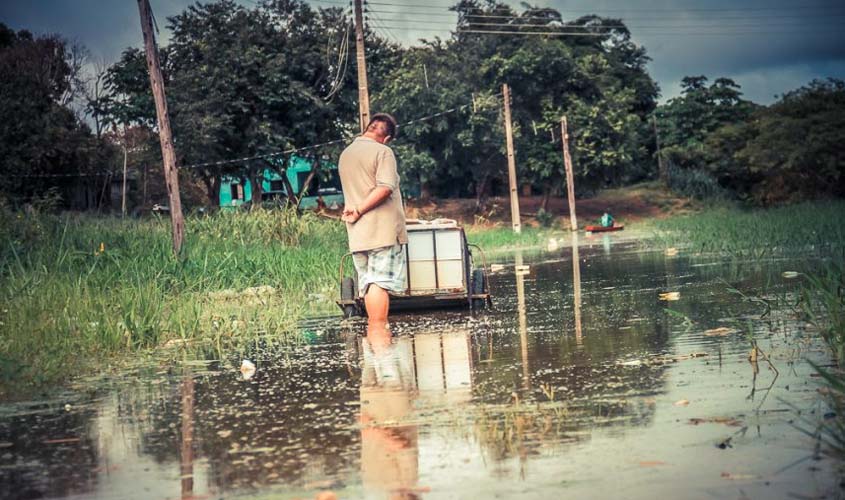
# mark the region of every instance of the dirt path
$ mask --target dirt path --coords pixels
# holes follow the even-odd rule
[[[681,198],[655,183],[647,183],[628,187],[603,191],[593,197],[576,201],[576,212],[580,226],[597,221],[605,211],[610,211],[616,220],[622,223],[628,223],[647,218],[657,218],[691,212],[696,208],[688,198]],[[474,223],[494,225],[510,223],[509,200],[505,197],[496,197],[488,199],[483,207],[476,213],[475,199],[435,199],[425,202],[410,200],[405,204],[408,218],[432,219],[442,217],[455,219],[464,224]],[[542,201],[542,196],[520,196],[520,207],[524,225],[538,225],[536,216]],[[568,202],[565,198],[550,198],[547,210],[561,227],[567,227],[569,218]]]

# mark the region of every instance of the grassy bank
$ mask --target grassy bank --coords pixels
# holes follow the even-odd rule
[[[0,214],[0,233],[9,236],[0,249],[0,375],[5,384],[45,384],[72,371],[83,372],[93,363],[102,364],[115,354],[156,346],[171,340],[208,339],[218,344],[264,333],[286,334],[301,316],[328,308],[336,288],[337,264],[345,249],[345,231],[341,225],[306,213],[301,219],[289,212],[235,212],[188,218],[184,253],[178,260],[171,255],[169,219],[126,220],[73,215],[60,216],[15,214],[7,211]]]
[[[651,220],[641,225],[653,231],[655,238],[649,241],[649,245],[684,247],[694,252],[726,254],[731,256],[760,258],[767,256],[810,251],[824,253],[841,253],[845,243],[845,202],[840,201],[806,203],[769,209],[757,209],[749,210],[727,205],[705,210],[696,214]]]
[[[184,251],[179,259],[172,257],[169,218],[125,219],[84,215],[27,215],[0,209],[0,234],[7,235],[0,251],[0,390],[48,384],[69,374],[87,373],[125,355],[161,345],[201,341],[221,348],[265,334],[279,339],[295,331],[296,322],[304,316],[337,312],[334,303],[338,293],[338,264],[347,247],[345,229],[338,222],[307,213],[300,217],[289,211],[224,212],[187,218]],[[529,228],[519,237],[508,228],[470,228],[469,240],[489,249],[539,244],[546,232]]]

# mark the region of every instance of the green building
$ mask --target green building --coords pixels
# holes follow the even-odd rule
[[[321,160],[321,170],[312,179],[306,195],[300,203],[300,208],[311,209],[316,208],[320,201],[328,207],[343,206],[343,197],[336,164]],[[219,192],[219,204],[221,208],[230,207],[236,207],[252,201],[252,186],[249,179],[228,175],[222,177]],[[312,160],[293,155],[289,160],[286,172],[288,180],[295,194],[300,192],[312,169]],[[287,196],[282,178],[277,171],[267,168],[263,172],[262,191],[262,201],[283,198]]]

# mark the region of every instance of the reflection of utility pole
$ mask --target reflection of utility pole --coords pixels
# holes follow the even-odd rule
[[[503,84],[504,115],[506,138],[510,199],[513,232],[517,233],[521,233],[521,225],[515,166],[515,157],[513,141],[512,127],[510,105],[510,93],[508,84]]]
[[[354,9],[356,36],[356,53],[359,99],[359,120],[362,133],[364,132],[366,127],[369,122],[369,103],[368,86],[364,42],[364,35],[362,5],[362,0],[354,0]]]
[[[517,250],[515,258],[515,270],[518,306],[518,316],[520,340],[521,353],[523,369],[523,385],[526,390],[530,390],[530,369],[528,352],[527,326],[524,276],[529,272],[524,268],[522,251]]]
[[[186,499],[193,498],[193,462],[194,456],[193,452],[194,382],[192,374],[189,370],[183,377],[181,392],[181,400],[182,404],[181,413],[181,437],[180,460],[181,490],[181,498]]]
[[[165,180],[169,198],[169,206],[171,218],[173,242],[173,250],[176,255],[180,252],[184,236],[184,220],[182,212],[175,153],[173,145],[166,98],[158,51],[153,31],[152,17],[149,0],[138,0],[146,57],[152,91],[155,101]]]
[[[579,238],[577,232],[571,232],[572,246],[573,279],[574,301],[574,314],[575,322],[576,344],[581,346],[582,340],[581,307],[581,281],[580,268],[579,245]]]
[[[572,163],[569,151],[568,142],[569,137],[568,133],[567,120],[564,115],[561,119],[561,137],[567,184],[567,192],[570,216],[571,231],[577,231],[578,228],[575,207],[574,176]]]

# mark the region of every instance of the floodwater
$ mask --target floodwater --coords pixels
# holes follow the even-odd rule
[[[816,332],[798,320],[791,307],[801,282],[782,273],[812,269],[812,262],[783,260],[740,262],[703,256],[640,251],[614,242],[614,235],[580,236],[582,246],[499,257],[491,281],[495,310],[478,313],[459,311],[396,316],[391,319],[392,338],[366,332],[366,322],[325,318],[306,322],[298,344],[258,342],[225,359],[143,364],[103,383],[75,384],[71,391],[0,407],[0,498],[318,498],[542,498],[830,498],[840,495],[838,464],[818,452],[809,432],[831,415],[818,390],[820,385],[806,359],[825,365],[830,359]],[[247,378],[239,369],[242,359],[252,360],[257,370]],[[760,349],[754,362],[749,361],[753,340]]]

